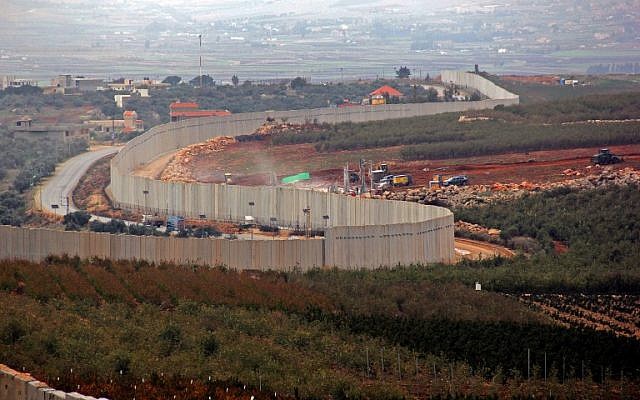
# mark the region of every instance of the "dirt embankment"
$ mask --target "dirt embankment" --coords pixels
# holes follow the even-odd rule
[[[80,180],[72,195],[74,204],[80,209],[85,210],[92,214],[121,219],[136,220],[137,218],[134,214],[128,213],[121,210],[114,210],[108,197],[105,190],[110,183],[110,162],[114,155],[103,158],[95,163]]]
[[[553,85],[559,85],[559,81],[560,77],[555,75],[537,75],[531,76],[509,75],[501,75],[499,79],[506,81],[523,83],[530,84]]]
[[[236,142],[233,137],[219,136],[202,143],[195,144],[184,148],[177,152],[161,174],[160,179],[164,181],[196,182],[196,178],[190,164],[198,158],[207,157],[224,150],[227,146]]]

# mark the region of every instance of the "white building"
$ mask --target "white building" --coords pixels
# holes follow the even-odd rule
[[[5,89],[12,87],[16,88],[26,86],[38,86],[38,82],[34,80],[17,78],[14,76],[4,76],[0,84],[0,89],[4,90]]]

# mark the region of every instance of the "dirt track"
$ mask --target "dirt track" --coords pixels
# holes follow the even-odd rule
[[[498,256],[509,258],[513,257],[516,253],[504,247],[490,243],[461,238],[455,238],[456,261],[459,261],[464,258],[474,260],[490,258]]]

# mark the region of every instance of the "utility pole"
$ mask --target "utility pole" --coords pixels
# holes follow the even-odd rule
[[[398,372],[398,376],[401,381],[402,377],[400,362],[400,355],[399,348],[397,348],[397,362]]]
[[[366,184],[366,177],[364,176],[366,169],[366,161],[363,159],[361,159],[360,162],[359,170],[361,183],[360,194],[361,196],[365,193],[367,189]]]
[[[202,65],[202,34],[199,34],[199,72],[200,86],[201,91],[203,87]]]
[[[251,240],[253,240],[254,236],[253,237],[254,230],[252,225],[251,227],[251,224],[255,224],[255,218],[253,208],[255,206],[255,202],[253,201],[251,201],[248,203],[251,208],[251,215],[252,221],[251,219],[249,226],[250,224],[251,233],[250,231],[251,236]]]
[[[382,347],[381,350],[381,376],[384,376],[384,347]]]
[[[305,229],[306,233],[305,236],[307,237],[311,237],[311,210],[309,206],[307,206],[304,210],[303,208],[303,212],[305,215]]]
[[[368,348],[366,348],[366,374],[367,380],[369,377],[369,357]]]
[[[530,379],[530,350],[528,347],[527,352],[527,379]]]

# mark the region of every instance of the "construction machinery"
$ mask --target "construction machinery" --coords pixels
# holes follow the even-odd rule
[[[185,229],[185,221],[184,217],[172,215],[167,218],[167,230],[168,232],[177,231],[181,231]]]
[[[602,148],[598,154],[593,155],[591,159],[592,163],[602,165],[615,164],[619,163],[623,161],[622,157],[620,157],[614,154],[607,148]]]
[[[437,174],[435,174],[429,182],[429,189],[438,189],[443,187],[444,185],[444,179],[443,175]]]
[[[154,215],[147,214],[143,214],[142,217],[142,222],[144,225],[151,226],[159,227],[165,224],[165,218],[156,214]]]
[[[388,166],[386,163],[381,163],[377,169],[371,171],[371,180],[373,184],[380,183],[381,179],[388,175],[389,175],[389,171]]]
[[[392,182],[393,186],[409,186],[413,183],[413,179],[411,175],[394,175],[392,179]]]

